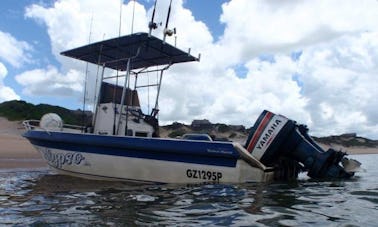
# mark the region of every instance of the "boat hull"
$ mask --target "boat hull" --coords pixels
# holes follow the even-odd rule
[[[76,133],[54,132],[32,130],[25,133],[24,135],[42,155],[50,167],[59,173],[91,179],[108,180],[119,180],[143,182],[176,183],[226,182],[230,183],[253,182],[265,182],[273,179],[273,172],[253,166],[243,159],[232,143],[200,141],[194,141],[166,139],[108,136]]]

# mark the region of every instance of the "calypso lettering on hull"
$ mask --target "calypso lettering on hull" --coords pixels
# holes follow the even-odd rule
[[[83,162],[85,158],[81,153],[73,152],[51,152],[51,150],[47,148],[40,148],[39,150],[43,155],[44,159],[46,159],[49,163],[50,164],[55,167],[60,168],[64,165],[78,165]]]

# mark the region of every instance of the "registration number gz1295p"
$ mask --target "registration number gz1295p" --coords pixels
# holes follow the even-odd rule
[[[213,171],[200,170],[192,169],[187,169],[186,172],[186,176],[189,178],[206,180],[211,181],[217,181],[217,182],[222,178],[222,174],[221,172]]]

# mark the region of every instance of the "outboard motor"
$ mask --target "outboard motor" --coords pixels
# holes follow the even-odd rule
[[[308,130],[305,125],[299,125],[294,121],[287,118],[281,115],[277,115],[271,112],[264,110],[254,125],[250,133],[246,143],[246,149],[256,158],[266,166],[273,166],[278,165],[282,158],[299,162],[304,166],[304,170],[308,171],[308,176],[312,178],[348,178],[354,175],[353,170],[348,172],[338,164],[342,161],[344,163],[353,162],[358,163],[357,161],[351,160],[344,157],[346,153],[332,149],[325,151],[313,141],[311,137],[307,134]]]

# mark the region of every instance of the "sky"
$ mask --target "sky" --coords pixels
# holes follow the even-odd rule
[[[318,136],[336,135],[353,132],[370,139],[378,139],[378,0],[322,0],[310,1],[286,0],[173,0],[169,27],[177,29],[177,46],[185,51],[190,48],[193,55],[201,54],[200,62],[175,65],[164,75],[159,104],[160,109],[159,118],[162,125],[174,122],[190,123],[194,119],[209,119],[212,123],[241,124],[250,128],[264,109],[285,116],[309,127],[311,135]],[[94,42],[138,32],[148,32],[147,25],[151,17],[154,0],[123,1],[119,0],[16,0],[1,0],[0,8],[0,102],[17,99],[37,104],[42,103],[61,106],[72,109],[82,109],[86,74],[86,64],[61,56],[60,52]],[[93,94],[97,68],[90,65],[87,76],[86,110],[93,107]],[[157,0],[156,22],[165,22],[169,0]],[[150,100],[152,91],[146,90],[139,93],[143,100]],[[162,26],[152,32],[154,36],[162,38]],[[175,39],[169,36],[166,41],[173,44]],[[143,105],[144,111],[150,106]]]

